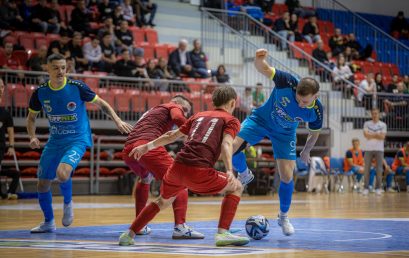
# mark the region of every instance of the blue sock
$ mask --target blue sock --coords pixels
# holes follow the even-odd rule
[[[234,154],[232,160],[233,166],[238,173],[242,173],[247,170],[246,156],[245,156],[244,152],[240,152],[235,155]]]
[[[48,192],[42,193],[38,193],[38,197],[40,206],[43,212],[45,218],[45,222],[48,222],[54,219],[53,211],[52,206],[52,194],[50,190]]]
[[[278,195],[279,193],[280,205],[280,211],[283,213],[287,213],[289,210],[291,203],[294,186],[294,183],[292,179],[289,183],[280,182],[279,190]]]
[[[409,172],[406,172],[406,185],[409,186]]]
[[[71,202],[72,198],[72,178],[68,178],[70,179],[63,183],[60,183],[60,189],[61,193],[64,197],[64,203],[67,204]]]
[[[376,171],[373,169],[370,170],[369,187],[370,186],[374,187],[373,186],[374,180],[376,175]]]
[[[358,183],[361,181],[361,180],[363,176],[362,174],[358,173],[357,172],[356,179]]]
[[[386,178],[386,187],[388,188],[392,186],[392,182],[394,174],[391,173],[387,175]]]

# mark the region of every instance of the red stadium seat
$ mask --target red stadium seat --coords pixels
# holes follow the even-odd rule
[[[177,46],[169,44],[168,45],[168,54],[169,54],[174,51],[177,47]]]
[[[34,42],[34,38],[31,34],[27,33],[25,34],[20,36],[19,39],[20,45],[24,47],[27,50],[34,50],[35,48]]]
[[[24,66],[26,65],[28,58],[28,53],[26,51],[22,50],[15,50],[14,52],[13,50],[12,56],[17,59],[18,59],[21,65]]]
[[[99,108],[96,104],[90,103],[87,102],[86,105],[86,110],[93,111],[98,111],[99,109]]]
[[[212,110],[214,108],[212,100],[212,94],[204,94],[203,101],[204,99],[204,106],[205,104],[204,110]],[[238,101],[236,101],[236,103],[241,103]]]
[[[400,75],[399,69],[396,64],[389,64],[392,74],[393,75]]]
[[[17,37],[16,37],[12,35],[9,35],[5,37],[3,41],[5,43],[10,42],[14,45],[18,43]]]
[[[87,77],[83,79],[85,84],[87,84],[93,91],[97,91],[99,87],[99,78],[93,78]]]
[[[37,48],[38,48],[43,45],[46,45],[48,49],[48,42],[46,38],[44,37],[40,37],[35,39],[35,44]]]
[[[59,6],[58,11],[60,15],[61,21],[66,22],[67,20],[66,14],[66,10],[64,5],[60,5],[62,6]]]
[[[158,34],[156,30],[154,29],[149,28],[145,28],[144,30],[146,35],[147,42],[152,45],[154,45],[158,43]]]
[[[129,170],[125,168],[121,167],[117,167],[119,168],[115,168],[110,171],[110,174],[113,175],[119,175],[117,176],[127,174]]]
[[[134,44],[138,45],[139,44],[143,42],[145,42],[145,31],[137,27],[129,27],[129,31],[130,29],[133,35],[134,40]]]
[[[29,101],[27,96],[26,89],[23,87],[16,87],[13,91],[12,93],[14,106],[20,108],[27,108],[28,106],[28,101]]]
[[[132,111],[135,112],[139,112],[141,113],[146,111],[146,107],[148,95],[146,92],[141,92],[138,90],[127,90],[127,94],[131,95],[131,103]]]
[[[161,98],[159,98],[157,93],[155,92],[150,92],[148,93],[147,94],[147,103],[148,109],[152,108],[161,104],[162,104]]]
[[[393,76],[392,75],[390,68],[388,64],[383,63],[381,68],[381,72],[383,76],[389,77]]]
[[[21,172],[22,177],[36,177],[37,173],[37,168],[35,167],[27,167],[29,168],[24,168]]]
[[[91,155],[90,151],[86,151],[83,156],[82,159],[85,160],[90,160],[91,159]]]
[[[117,152],[115,152],[113,156],[113,159],[116,160],[123,160],[123,152],[121,151]]]
[[[121,93],[123,94],[115,94],[115,100],[116,106],[115,104],[116,110],[116,111],[123,112],[129,112],[131,111],[130,106],[130,101],[132,97],[133,96],[125,94]]]
[[[4,66],[6,63],[6,55],[3,49],[0,49],[0,67]]]
[[[168,45],[166,44],[156,44],[155,47],[155,54],[156,58],[158,58],[162,57],[166,59],[168,59],[169,54],[168,53]]]
[[[102,176],[111,176],[110,170],[108,168],[104,167],[100,167],[99,172],[101,177]]]
[[[47,46],[52,42],[60,39],[60,35],[56,34],[47,34],[46,40],[47,42]],[[37,44],[37,48],[39,47]]]
[[[99,90],[98,96],[100,97],[108,103],[111,107],[115,107],[115,98],[114,94],[111,93],[106,91],[101,91],[99,88],[98,92]]]
[[[41,155],[39,152],[35,151],[28,151],[21,154],[20,159],[25,160],[39,160]]]
[[[144,49],[144,56],[145,60],[153,59],[155,58],[154,54],[155,56],[155,47],[149,43],[145,42],[139,44],[139,46]]]
[[[65,9],[67,20],[67,22],[70,22],[71,20],[71,16],[72,12],[75,7],[71,5],[65,5]]]
[[[86,167],[82,167],[84,168],[80,168],[76,169],[74,173],[73,174],[74,177],[78,176],[82,176],[89,177],[90,175],[90,168]]]
[[[189,98],[193,104],[193,113],[195,113],[199,112],[203,110],[202,107],[202,101],[200,95],[201,94],[191,93]]]

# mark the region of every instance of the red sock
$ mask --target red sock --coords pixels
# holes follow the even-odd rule
[[[240,201],[240,197],[232,194],[227,194],[224,198],[222,202],[221,210],[218,228],[222,228],[228,230],[229,230],[231,224],[235,215],[237,208],[238,205]]]
[[[175,221],[175,225],[182,224],[184,224],[186,220],[187,203],[188,199],[188,194],[187,190],[182,190],[177,196],[175,200],[172,205],[173,207]]]
[[[130,227],[131,230],[136,233],[138,232],[153,219],[160,210],[157,204],[152,202],[148,205],[147,205],[135,219]]]
[[[148,200],[150,188],[150,184],[146,184],[139,182],[138,182],[135,188],[134,194],[135,202],[135,210],[136,214],[135,217],[137,217],[146,205]]]

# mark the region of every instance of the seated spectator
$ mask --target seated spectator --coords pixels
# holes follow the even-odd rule
[[[75,32],[73,36],[73,38],[69,44],[69,50],[72,58],[74,59],[75,63],[75,70],[80,73],[81,73],[88,68],[88,60],[84,57],[81,45],[82,40],[82,36],[80,32]]]
[[[27,62],[27,66],[30,70],[35,71],[39,71],[44,72],[42,71],[47,71],[47,49],[46,45],[41,45],[38,50],[38,54],[31,57],[30,58]]]
[[[253,18],[261,22],[263,21],[264,14],[261,9],[261,7],[258,2],[255,2],[255,0],[246,0],[241,6],[241,11],[244,12],[245,12]]]
[[[272,12],[272,8],[275,2],[275,0],[259,0],[258,3],[259,1],[259,6],[261,7],[263,12],[267,14],[273,14]]]
[[[217,82],[218,83],[228,83],[230,82],[230,78],[228,74],[226,72],[225,66],[221,64],[222,65],[219,65],[215,74],[214,73],[214,77],[213,81]]]
[[[316,15],[315,11],[310,9],[311,8],[303,8],[300,4],[299,0],[285,0],[285,4],[286,4],[290,13],[293,13],[302,18],[309,17]]]
[[[132,0],[124,0],[123,4],[122,5],[122,9],[123,19],[127,21],[130,27],[131,26],[135,23],[135,16],[133,8],[131,1]]]
[[[126,21],[123,16],[123,12],[122,7],[121,5],[117,5],[115,8],[114,13],[112,15],[113,23],[115,26],[119,26],[121,21],[125,20]],[[129,22],[127,21],[128,22],[128,26],[129,26]]]
[[[121,56],[122,58],[117,61],[116,61],[115,65],[114,72],[117,76],[128,77],[133,77],[135,73],[136,67],[136,66],[135,62],[131,60],[129,51],[127,48],[123,48],[125,49],[122,49]]]
[[[346,64],[344,56],[341,54],[338,56],[336,65],[333,69],[332,74],[334,85],[334,89],[338,90],[341,89],[346,95],[347,96],[351,96],[352,90],[351,86],[345,81],[349,81],[352,82],[353,80],[353,74],[351,70],[347,64]]]
[[[396,154],[392,166],[393,174],[400,175],[405,175],[406,181],[406,192],[409,193],[409,141],[405,143],[404,147],[399,150]],[[387,177],[387,187],[391,187],[393,177],[391,177],[389,181]]]
[[[397,85],[399,80],[399,76],[395,74],[392,77],[392,81],[388,86],[386,92],[391,93],[397,93]]]
[[[376,91],[380,93],[382,92],[386,92],[386,90],[384,86],[383,81],[382,74],[380,73],[376,73],[375,77]]]
[[[140,12],[140,24],[144,25],[148,25],[152,27],[153,27],[156,25],[153,23],[157,9],[157,4],[152,2],[152,0],[137,0],[135,1],[139,4]],[[149,19],[150,20],[146,21],[146,17],[144,17],[148,14],[150,14]]]
[[[282,37],[281,43],[281,47],[285,50],[287,49],[287,45],[286,40],[289,40],[290,42],[294,42],[295,40],[294,32],[291,30],[290,21],[290,16],[289,12],[285,12],[282,17],[282,18],[276,20],[274,27],[275,31]]]
[[[352,50],[349,46],[347,46],[342,54],[343,54],[346,62],[346,64],[351,65],[352,61],[354,60]]]
[[[85,58],[88,62],[88,70],[102,70],[102,64],[101,60],[103,55],[102,52],[99,39],[97,37],[93,37],[91,41],[83,45],[83,53]]]
[[[209,67],[207,62],[208,60],[206,55],[202,50],[201,46],[201,42],[197,39],[196,38],[193,42],[193,50],[189,53],[192,64],[192,68],[194,73],[194,77],[207,78],[210,76],[209,71]]]
[[[112,17],[113,14],[116,6],[115,5],[114,3],[110,2],[110,0],[102,0],[98,6],[98,10],[100,15],[100,20],[101,22],[105,20],[106,18],[111,17]]]
[[[156,63],[154,59],[149,59],[146,65],[146,70],[147,74],[150,79],[162,79],[161,77],[161,73],[159,71],[156,67]]]
[[[253,93],[252,95],[253,101],[253,107],[256,108],[257,108],[264,104],[265,100],[265,96],[263,92],[263,84],[259,82],[256,85],[256,89]]]
[[[132,33],[129,29],[128,22],[124,20],[120,22],[120,26],[119,30],[116,30],[115,33],[117,39],[116,40],[117,52],[118,52],[123,49],[126,48],[128,49],[130,53],[133,51],[133,35]]]
[[[47,1],[45,0],[39,0],[39,3],[32,8],[31,19],[31,27],[33,31],[37,31],[45,33],[49,32],[54,33],[59,33],[60,26],[56,17],[53,15],[54,13],[51,9],[47,7]]]
[[[70,57],[68,57],[67,59],[66,57],[66,62],[67,68],[66,70],[67,74],[70,73],[75,74],[76,72],[75,66],[76,66],[74,58]]]
[[[336,56],[341,53],[344,52],[345,48],[345,39],[341,33],[341,29],[337,28],[335,30],[335,34],[329,38],[329,46],[331,49],[333,56]]]
[[[92,30],[90,26],[91,14],[87,8],[86,9],[85,1],[83,0],[78,0],[77,3],[77,7],[72,11],[71,16],[71,20],[70,24],[73,30],[79,32],[83,33],[85,35],[89,35],[92,31]]]
[[[301,7],[299,1],[300,0],[285,0],[285,5],[287,6],[288,10],[290,13],[294,13],[294,12],[296,9]]]
[[[180,74],[186,74],[190,76],[193,76],[192,63],[190,56],[190,55],[187,50],[188,43],[187,40],[183,39],[179,41],[178,48],[173,51],[169,56],[169,64],[171,68],[171,69],[178,78],[182,75]]]
[[[357,96],[358,101],[361,103],[362,103],[364,95],[369,94],[373,95],[372,94],[376,93],[376,84],[375,82],[373,73],[368,73],[366,79],[362,80],[360,84],[359,85],[359,90]],[[370,103],[365,103],[365,106],[370,108],[367,109],[371,109],[371,107],[369,107]]]
[[[148,76],[145,62],[144,57],[144,53],[143,49],[137,48],[133,50],[133,52],[136,68],[135,72],[134,77],[141,78],[149,78],[149,76]]]
[[[355,35],[352,33],[350,33],[347,40],[346,45],[346,46],[351,48],[352,50],[352,55],[354,60],[366,60],[371,57],[373,49],[372,45],[368,44],[364,47],[366,48],[362,48],[361,44],[357,41]]]
[[[312,53],[313,57],[319,61],[320,62],[324,64],[328,64],[329,62],[327,55],[327,53],[323,50],[324,44],[322,40],[318,40],[320,41],[317,41],[317,48],[314,49]]]
[[[156,68],[158,71],[161,80],[162,79],[167,79],[171,80],[175,79],[175,77],[168,68],[168,63],[166,59],[162,57],[160,57],[157,64]]]
[[[59,11],[60,7],[58,3],[58,0],[52,0],[50,4],[50,10],[52,13],[51,17],[55,17],[56,20],[59,25],[60,29],[60,33],[63,32],[72,33],[71,29],[70,29],[67,25],[62,19]]]
[[[408,75],[404,75],[403,80],[403,82],[405,86],[407,91],[409,91],[409,76]],[[405,93],[407,93],[406,91]]]
[[[102,41],[103,36],[107,33],[111,34],[112,37],[111,38],[112,42],[110,43],[113,44],[115,43],[114,39],[115,41],[114,35],[115,37],[115,26],[114,26],[112,17],[109,17],[104,20],[103,25],[99,30],[98,32],[98,36]]]
[[[309,21],[305,24],[302,33],[303,35],[305,40],[310,44],[311,44],[314,42],[316,42],[321,39],[319,33],[319,28],[317,22],[317,17],[315,16],[311,16],[310,18],[309,16]]]
[[[27,29],[25,22],[23,18],[20,14],[19,8],[18,7],[16,3],[16,1],[7,1],[0,5],[0,29],[9,30],[22,30]]]
[[[60,39],[51,42],[48,48],[47,55],[48,56],[52,54],[57,53],[64,55],[66,58],[70,56],[71,55],[69,49],[70,37],[69,37],[67,32],[63,31],[60,34]]]
[[[246,87],[245,90],[244,94],[240,97],[240,109],[246,113],[246,115],[250,114],[253,108],[253,96],[251,87]]]
[[[112,42],[112,35],[108,32],[107,32],[103,35],[101,45],[102,56],[101,61],[101,71],[108,72],[106,73],[111,73],[114,65],[116,63],[116,59],[115,50],[111,42]]]
[[[395,94],[388,99],[384,100],[383,105],[384,103],[384,110],[387,115],[386,121],[388,121],[392,128],[408,128],[409,124],[409,101],[408,96],[404,96],[404,87],[403,82],[397,82],[397,88]]]
[[[405,18],[404,16],[404,12],[403,11],[399,11],[397,15],[391,22],[390,28],[392,36],[398,39],[402,38],[405,39],[409,38],[409,24]]]
[[[6,59],[2,68],[6,69],[17,70],[22,70],[23,68],[23,64],[20,63],[20,60],[13,55],[13,44],[10,42],[6,42],[4,46],[5,50],[4,48],[5,57]]]
[[[352,148],[351,148],[346,152],[344,160],[344,173],[348,175],[352,175],[356,176],[356,182],[359,184],[363,176],[364,172],[364,157],[363,152],[360,148],[360,140],[356,138],[355,138],[353,139],[352,140]],[[370,182],[370,186],[371,185],[373,184],[373,180],[376,172],[373,168],[370,171],[370,177],[372,178],[372,182]],[[355,184],[353,188],[357,188]]]
[[[298,26],[298,17],[297,15],[293,13],[290,17],[290,29],[294,35],[294,40],[298,42],[302,42],[303,41],[303,37],[300,32]]]

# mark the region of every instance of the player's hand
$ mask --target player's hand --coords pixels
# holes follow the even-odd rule
[[[119,120],[116,124],[118,129],[121,133],[125,133],[128,134],[132,131],[133,127],[133,126],[121,120]]]
[[[148,148],[147,144],[143,144],[143,145],[138,146],[132,149],[128,156],[131,157],[132,157],[137,160],[139,160],[142,156],[148,152]]]
[[[258,49],[256,52],[256,59],[265,59],[266,55],[267,57],[268,51],[265,49]]]
[[[30,143],[29,144],[30,148],[35,149],[40,149],[40,142],[38,138],[36,137],[34,137],[30,139]]]
[[[15,151],[14,147],[9,147],[7,152],[6,155],[9,156],[14,156],[15,152]]]
[[[305,163],[308,164],[312,163],[311,162],[310,152],[308,151],[302,150],[304,151],[301,151],[300,156],[301,160]]]
[[[239,181],[236,178],[231,170],[230,170],[226,171],[226,172],[228,183],[234,187],[234,189],[237,189],[239,185]]]

